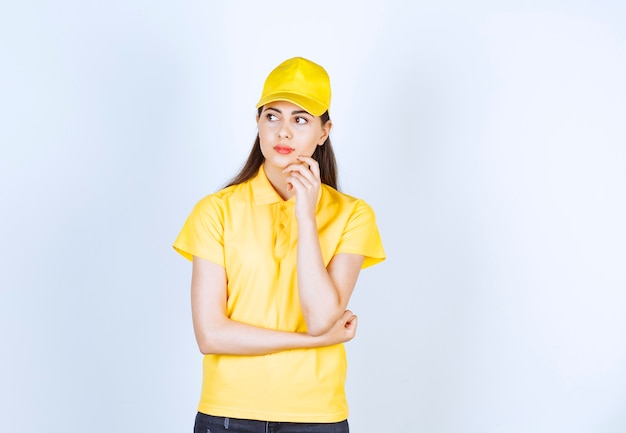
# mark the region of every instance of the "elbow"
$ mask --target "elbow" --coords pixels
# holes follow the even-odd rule
[[[225,354],[228,343],[228,335],[226,327],[228,321],[212,321],[201,324],[197,323],[194,326],[196,340],[199,351],[204,355],[214,355]]]
[[[204,355],[219,355],[224,354],[227,352],[220,347],[218,345],[206,342],[202,342],[201,344],[199,341],[198,345],[199,351]]]
[[[335,321],[330,319],[325,321],[319,321],[312,323],[307,323],[307,334],[316,337],[321,336],[327,333],[332,327]]]
[[[213,336],[211,337],[207,335],[201,335],[197,337],[197,343],[199,351],[204,355],[216,355],[224,353],[224,348],[220,345],[219,340]]]
[[[318,337],[325,334],[327,331],[327,330],[320,328],[313,328],[307,330],[307,334],[314,337]]]
[[[311,336],[321,336],[329,332],[341,317],[343,313],[344,309],[339,309],[339,310],[330,312],[326,310],[325,314],[311,314],[313,311],[304,311],[305,322],[307,327],[307,334]]]
[[[205,340],[197,340],[199,352],[200,351],[203,355],[207,355],[216,354],[216,350],[211,343]]]
[[[209,344],[205,342],[198,342],[198,347],[200,352],[204,355],[208,355],[217,354],[215,349]]]

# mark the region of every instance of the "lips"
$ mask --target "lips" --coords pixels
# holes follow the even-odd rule
[[[275,151],[280,154],[288,154],[296,150],[288,146],[276,145],[274,148]]]

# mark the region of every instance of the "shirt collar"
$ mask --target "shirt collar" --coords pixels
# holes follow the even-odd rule
[[[251,186],[253,193],[255,204],[260,205],[266,205],[285,202],[272,186],[264,171],[263,165],[261,165],[257,174],[251,181]],[[292,202],[292,199],[288,200]]]
[[[278,203],[290,203],[295,204],[295,196],[285,201],[276,191],[266,176],[263,165],[261,165],[256,176],[252,178],[250,182],[253,194],[255,205],[266,205]],[[319,205],[324,184],[322,187],[318,196],[317,204]]]

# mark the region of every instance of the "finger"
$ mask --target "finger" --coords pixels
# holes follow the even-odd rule
[[[303,156],[298,156],[298,159],[308,164],[310,170],[315,176],[318,180],[320,176],[320,172],[319,165],[318,161],[311,157]]]
[[[297,193],[302,192],[308,189],[309,184],[307,181],[306,185],[301,175],[296,174],[290,176],[286,178],[287,184],[287,185],[291,185],[291,189],[287,189],[291,191],[295,189]]]
[[[292,183],[297,182],[299,183],[299,186],[308,190],[314,189],[316,184],[315,180],[307,177],[299,172],[294,172],[286,178],[287,181]],[[309,173],[309,177],[313,175]]]
[[[357,329],[357,317],[353,316],[350,322],[345,325],[345,329],[347,333],[347,341],[351,340],[355,337]]]
[[[313,185],[319,183],[319,174],[316,176],[315,172],[310,169],[307,164],[303,162],[302,164],[293,164],[287,167],[284,172],[293,174],[297,173],[306,178]],[[319,173],[319,169],[316,171]]]
[[[318,165],[318,162],[313,158],[309,156],[304,155],[300,155],[296,157],[298,158],[297,159],[303,162],[308,164],[309,166]]]

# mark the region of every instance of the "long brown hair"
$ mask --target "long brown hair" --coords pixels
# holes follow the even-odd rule
[[[336,160],[332,147],[330,137],[328,137],[322,146],[317,146],[312,156],[319,163],[321,182],[330,186],[335,189],[338,189],[338,173]],[[260,139],[257,132],[256,139],[246,162],[238,174],[229,181],[226,187],[242,183],[254,177],[265,160],[260,147]],[[323,126],[331,119],[327,110],[320,117]],[[259,107],[258,114],[260,115],[263,107]]]

